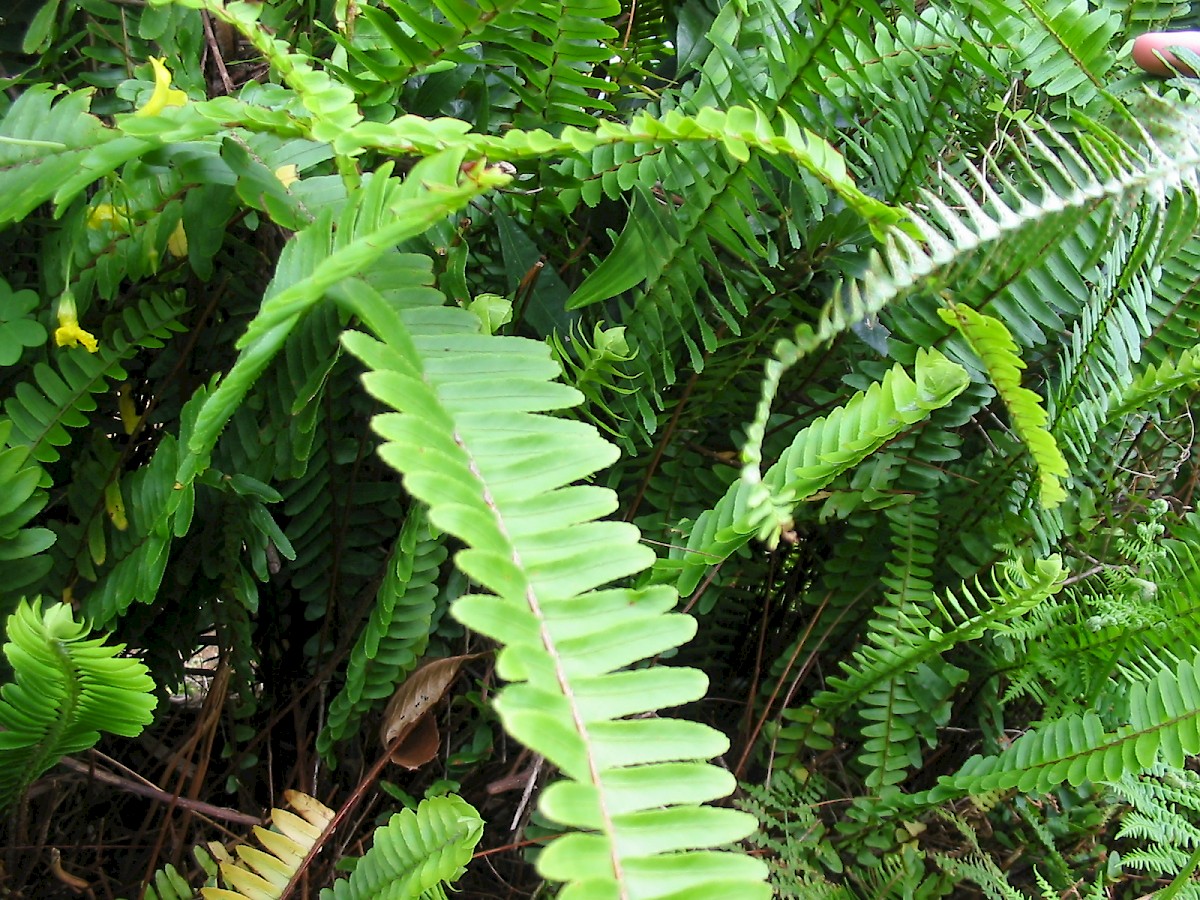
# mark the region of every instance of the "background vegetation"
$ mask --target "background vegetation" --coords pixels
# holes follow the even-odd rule
[[[8,667],[0,708],[0,800],[7,808],[3,886],[14,896],[192,897],[325,896],[433,897],[455,881],[468,897],[607,898],[1200,896],[1200,580],[1193,403],[1200,378],[1200,130],[1193,84],[1134,75],[1122,47],[1136,32],[1190,22],[1189,4],[1135,0],[684,0],[307,0],[300,2],[17,0],[0,27],[0,591]],[[250,824],[291,801],[251,850]]]

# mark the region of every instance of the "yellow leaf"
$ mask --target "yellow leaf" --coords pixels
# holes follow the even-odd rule
[[[128,530],[128,521],[119,482],[114,480],[107,484],[105,490],[105,502],[106,510],[115,528],[121,531]]]
[[[142,416],[137,412],[136,407],[131,395],[129,382],[123,382],[118,389],[118,409],[124,430],[127,435],[131,435],[136,431],[142,420]]]
[[[282,183],[285,188],[289,187],[294,183],[299,180],[298,167],[295,163],[281,166],[274,170],[275,177]]]
[[[98,230],[104,225],[108,224],[122,231],[129,231],[131,224],[127,214],[127,209],[123,206],[115,206],[110,203],[99,203],[89,212],[87,220],[87,227],[94,230]]]
[[[188,241],[182,220],[180,220],[173,231],[168,240],[167,246],[170,253],[177,258],[182,258],[187,256],[188,250]]]

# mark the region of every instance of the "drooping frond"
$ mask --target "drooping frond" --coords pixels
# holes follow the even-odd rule
[[[1068,466],[1052,435],[1046,428],[1047,414],[1038,395],[1021,384],[1020,373],[1025,367],[1010,333],[1001,320],[949,300],[949,309],[938,310],[944,320],[956,327],[983,362],[990,379],[995,386],[1010,415],[1013,428],[1028,448],[1038,469],[1041,490],[1039,499],[1045,508],[1054,508],[1067,497],[1061,481],[1069,475]]]
[[[179,481],[189,483],[215,443],[222,428],[262,372],[279,351],[299,320],[335,285],[353,272],[367,271],[384,256],[394,252],[395,243],[421,233],[483,191],[509,180],[492,169],[460,182],[462,154],[449,153],[421,162],[403,185],[390,178],[391,166],[384,165],[335,221],[325,214],[293,239],[283,253],[260,310],[238,345],[243,350],[233,369],[208,398],[198,414],[189,445],[191,457],[183,463]]]
[[[669,588],[595,590],[646,568],[653,558],[629,524],[596,520],[613,510],[615,497],[603,488],[570,484],[613,462],[616,451],[589,425],[544,414],[578,402],[578,392],[550,380],[560,372],[545,346],[528,340],[479,334],[480,319],[464,309],[415,308],[398,311],[362,282],[346,282],[339,293],[382,340],[347,333],[344,343],[373,370],[364,378],[369,391],[400,412],[377,417],[376,427],[387,441],[380,453],[403,473],[408,490],[429,505],[431,522],[467,543],[456,564],[490,593],[462,598],[452,610],[468,626],[505,644],[496,666],[512,682],[495,702],[508,731],[560,767],[567,780],[546,789],[541,806],[548,817],[580,831],[559,839],[539,857],[546,876],[571,882],[562,896],[651,896],[689,888],[699,896],[766,896],[765,870],[754,860],[704,849],[744,837],[753,822],[741,813],[697,805],[731,790],[729,774],[701,762],[728,747],[725,737],[703,725],[674,719],[629,717],[686,702],[703,694],[704,676],[687,669],[627,667],[677,645],[695,633],[692,619],[668,612],[678,599]]]

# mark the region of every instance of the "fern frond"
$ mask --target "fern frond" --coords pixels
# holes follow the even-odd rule
[[[516,26],[520,17],[513,14],[519,4],[513,0],[483,0],[477,3],[469,3],[462,0],[430,0],[426,3],[402,3],[395,0],[385,0],[386,9],[362,5],[358,13],[367,26],[356,22],[356,41],[337,33],[334,40],[366,70],[347,79],[350,83],[402,85],[411,78],[445,61],[459,62],[464,58],[463,45],[475,40],[494,41]],[[362,39],[370,37],[366,27],[372,28],[376,34],[380,52]]]
[[[154,685],[145,666],[139,660],[117,657],[124,645],[106,645],[103,638],[87,638],[88,626],[74,621],[70,607],[58,603],[43,609],[39,599],[31,604],[23,600],[7,621],[4,653],[13,669],[14,681],[0,687],[0,809],[14,804],[31,782],[65,756],[94,746],[103,731],[128,737],[137,736],[151,720],[156,701],[153,695]]]
[[[425,651],[435,607],[437,571],[448,555],[441,535],[429,525],[422,510],[411,511],[398,538],[368,622],[351,653],[342,690],[330,704],[327,723],[318,740],[317,749],[328,758],[333,745],[351,734],[371,708],[393,694],[398,684],[415,666]]]
[[[321,890],[321,900],[408,900],[426,896],[445,896],[440,886],[455,882],[464,871],[482,834],[484,824],[475,810],[458,796],[449,795],[423,800],[415,810],[407,809],[392,816],[388,823],[373,832],[371,849],[358,861],[350,878],[335,881],[333,887]]]
[[[1028,320],[1032,340],[1044,340],[1044,327],[1061,328],[1055,306],[1078,310],[1080,303],[1070,292],[1087,285],[1079,273],[1091,265],[1097,249],[1082,229],[1098,215],[1106,222],[1127,214],[1144,201],[1154,206],[1196,191],[1200,157],[1190,137],[1197,127],[1185,108],[1145,98],[1143,114],[1153,121],[1163,143],[1146,142],[1134,147],[1095,123],[1088,123],[1077,148],[1040,122],[1037,130],[1023,123],[1012,124],[1019,136],[1001,141],[1029,174],[1033,183],[1018,190],[1009,174],[994,165],[986,171],[966,168],[962,179],[948,174],[941,178],[950,201],[927,193],[923,199],[928,212],[911,215],[926,243],[913,242],[905,233],[894,229],[861,278],[843,283],[815,325],[799,325],[792,341],[806,351],[888,308],[888,327],[919,346],[927,346],[946,333],[933,297],[946,290],[984,312],[996,311],[1010,329],[1015,321]],[[1053,277],[1021,282],[1043,264],[1055,267]],[[991,286],[1011,284],[1021,289],[1019,299]],[[1025,305],[1038,312],[1036,320],[1020,310]],[[1066,260],[1055,251],[1062,246],[1071,251]],[[1055,293],[1042,298],[1048,282]]]
[[[334,818],[334,812],[316,799],[301,792],[288,790],[284,797],[297,813],[278,808],[271,810],[271,829],[254,826],[253,832],[262,848],[240,843],[235,849],[236,861],[221,845],[214,842],[209,845],[214,857],[219,860],[219,871],[224,887],[201,887],[200,893],[204,900],[275,900],[280,897],[307,855],[320,839]]]
[[[939,785],[924,796],[938,798],[1001,788],[1015,788],[1027,792],[1045,792],[1066,782],[1075,787],[1085,782],[1114,782],[1126,775],[1144,771],[1159,759],[1174,767],[1182,766],[1187,756],[1200,752],[1200,657],[1179,664],[1175,670],[1164,669],[1154,678],[1134,685],[1130,692],[1128,723],[1108,732],[1095,712],[1065,716],[1017,739],[1010,747],[995,757],[974,756],[954,776],[944,776]]]
[[[677,587],[684,595],[694,590],[707,568],[730,556],[757,534],[760,540],[777,541],[782,530],[789,527],[794,506],[867,457],[885,443],[928,416],[931,410],[947,405],[967,386],[967,372],[935,350],[919,352],[912,378],[899,365],[890,369],[883,379],[799,433],[781,459],[759,478],[756,466],[749,466],[716,506],[696,519],[683,558]],[[760,405],[758,416],[748,431],[751,446],[757,446],[767,419],[764,409],[774,391],[763,388],[768,397]],[[774,375],[783,364],[773,361],[768,364],[768,375]]]
[[[421,161],[403,184],[391,177],[391,164],[384,164],[341,213],[335,229],[333,217],[325,214],[294,238],[285,249],[259,311],[238,344],[242,352],[233,368],[208,398],[198,414],[178,479],[188,485],[205,465],[220,432],[244,397],[283,345],[301,318],[343,279],[355,273],[368,271],[402,240],[418,235],[486,190],[507,182],[509,177],[489,169],[465,179],[461,170],[462,155],[451,152]]]
[[[598,76],[598,69],[612,57],[611,43],[615,43],[620,33],[607,21],[621,14],[618,0],[550,0],[540,4],[523,6],[525,25],[545,38],[546,46],[534,41],[514,41],[513,53],[504,55],[503,60],[512,62],[519,74],[511,83],[522,104],[515,119],[517,126],[525,128],[546,123],[593,127],[598,119],[591,111],[610,112],[615,108],[605,97],[616,85]]]
[[[128,376],[121,364],[143,348],[160,346],[162,340],[184,329],[179,320],[184,308],[181,297],[157,296],[125,309],[120,316],[110,317],[111,325],[105,330],[98,351],[94,354],[79,350],[59,349],[55,355],[56,366],[40,363],[33,367],[34,380],[16,386],[11,397],[5,401],[4,410],[13,427],[9,437],[10,446],[26,445],[34,458],[43,462],[54,462],[60,458],[59,448],[69,445],[71,437],[66,429],[83,427],[93,420],[87,415],[97,408],[93,395],[108,390],[110,381],[124,381]]]
[[[755,860],[702,849],[744,837],[753,827],[752,817],[696,804],[731,790],[729,774],[701,762],[728,747],[725,737],[700,724],[665,718],[628,718],[702,696],[706,679],[697,671],[659,667],[625,670],[629,666],[679,644],[694,633],[694,621],[670,611],[677,594],[666,588],[594,590],[644,569],[654,558],[629,524],[594,520],[612,511],[616,498],[606,489],[569,484],[613,462],[617,453],[591,426],[543,414],[578,402],[578,392],[549,380],[560,374],[545,345],[522,339],[479,334],[479,319],[465,310],[450,308],[396,310],[362,282],[347,281],[338,292],[383,341],[352,332],[343,338],[347,347],[370,367],[366,388],[401,413],[378,416],[374,424],[387,441],[380,453],[403,473],[408,490],[430,506],[430,521],[469,545],[456,558],[457,566],[493,594],[465,597],[452,610],[467,625],[504,643],[497,671],[514,683],[495,702],[508,731],[559,767],[568,780],[548,788],[541,807],[552,820],[583,830],[558,839],[539,858],[545,876],[571,882],[560,896],[655,896],[688,889],[698,896],[766,897],[765,868]]]
[[[1121,28],[1120,18],[1109,9],[1092,7],[1084,0],[989,0],[970,7],[971,13],[992,30],[996,37],[1011,48],[1024,68],[1028,69],[1027,83],[1052,96],[1069,96],[1082,107],[1104,89],[1107,74],[1116,59],[1110,44]]]
[[[1135,381],[1122,391],[1111,398],[1111,403],[1106,412],[1106,424],[1140,411],[1150,411],[1164,399],[1184,387],[1193,387],[1200,383],[1200,345],[1196,345],[1180,354],[1177,360],[1164,359],[1160,364],[1148,366]]]
[[[964,585],[958,596],[949,591],[935,601],[936,613],[905,609],[895,610],[893,631],[880,629],[872,633],[871,642],[853,653],[853,662],[843,664],[844,675],[829,678],[829,689],[816,695],[814,705],[824,709],[843,707],[886,680],[912,671],[921,663],[1010,619],[1024,615],[1062,588],[1066,575],[1060,557],[1035,561],[1031,571],[1015,563],[1005,566],[1002,579],[996,578],[993,599],[977,581],[975,586]],[[990,787],[970,792],[994,789]]]
[[[1061,481],[1070,475],[1066,461],[1046,425],[1048,416],[1037,394],[1021,385],[1020,373],[1025,367],[1010,333],[1001,321],[962,304],[947,301],[950,308],[939,310],[943,319],[957,328],[983,363],[1010,415],[1012,426],[1028,449],[1038,469],[1040,486],[1040,501],[1045,508],[1052,509],[1067,497]]]
[[[12,427],[11,421],[0,419],[0,457],[0,582],[6,585],[6,591],[16,594],[43,576],[52,564],[49,557],[40,555],[56,541],[56,535],[48,529],[28,525],[46,505],[49,495],[40,487],[47,476],[41,466],[30,461],[28,448],[7,446]]]
[[[100,119],[89,113],[92,91],[81,91],[66,94],[47,85],[34,85],[19,96],[0,121],[0,199],[0,225],[21,220],[41,204],[64,190],[64,183],[76,181],[89,156],[93,155],[98,147],[119,137],[118,133],[104,125]],[[90,171],[87,176],[89,182],[103,175],[104,171]],[[113,160],[114,168],[123,160]]]

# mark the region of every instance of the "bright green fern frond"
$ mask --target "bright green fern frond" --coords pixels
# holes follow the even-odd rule
[[[822,709],[842,708],[890,678],[914,671],[918,665],[965,641],[972,640],[1004,621],[1026,614],[1061,588],[1066,576],[1060,557],[1036,561],[1031,571],[1015,563],[1004,567],[1003,576],[996,579],[991,597],[977,582],[973,588],[965,584],[957,596],[948,590],[943,598],[936,598],[937,611],[926,614],[920,610],[898,609],[893,616],[894,627],[890,632],[881,629],[873,633],[871,643],[854,652],[853,663],[843,663],[844,675],[829,678],[829,689],[816,695],[813,704]]]
[[[756,465],[749,465],[741,478],[711,511],[705,512],[696,521],[683,556],[678,588],[685,595],[694,590],[707,568],[728,557],[756,535],[762,540],[777,541],[781,531],[790,526],[793,508],[905,430],[927,417],[932,410],[948,405],[968,384],[967,372],[935,350],[919,352],[912,378],[898,365],[866,391],[857,393],[845,404],[801,431],[779,461],[760,477]],[[767,365],[770,387],[749,432],[752,442],[760,441],[777,375],[783,364],[773,361]]]
[[[23,600],[6,624],[7,641],[3,649],[13,669],[14,681],[0,687],[0,810],[9,806],[19,798],[27,786],[64,756],[92,747],[99,739],[100,730],[128,737],[137,736],[151,720],[156,701],[153,695],[154,685],[145,666],[139,660],[117,657],[124,645],[106,645],[103,638],[87,638],[88,626],[74,621],[70,607],[58,603],[43,610],[39,599],[31,604]]]
[[[449,795],[423,800],[415,810],[407,809],[392,816],[388,823],[373,832],[372,849],[358,861],[350,878],[336,881],[332,887],[321,891],[321,900],[413,900],[425,896],[446,896],[440,886],[455,882],[464,871],[483,832],[483,822],[474,808],[457,796]]]
[[[1113,731],[1106,731],[1099,717],[1092,711],[1060,718],[1017,739],[1008,749],[993,757],[976,756],[967,761],[956,775],[943,777],[938,787],[924,795],[927,799],[937,799],[985,790],[1015,788],[1025,792],[1043,793],[1065,783],[1077,786],[1086,782],[1114,782],[1127,775],[1144,771],[1158,760],[1177,767],[1183,766],[1187,757],[1200,752],[1200,657],[1180,663],[1175,670],[1163,669],[1153,679],[1136,684],[1130,692],[1128,722]]]
[[[1164,399],[1182,388],[1200,385],[1200,345],[1196,345],[1180,354],[1177,360],[1165,360],[1157,366],[1151,365],[1125,390],[1112,398],[1111,405],[1107,412],[1107,420],[1110,422],[1139,411],[1149,411]]]
[[[698,897],[766,897],[765,867],[755,860],[705,849],[741,839],[753,829],[752,816],[698,804],[727,794],[735,786],[729,773],[701,762],[727,749],[726,737],[706,726],[676,719],[635,716],[702,697],[706,680],[700,672],[679,668],[627,668],[685,642],[696,630],[693,619],[670,612],[678,597],[670,588],[595,590],[641,571],[654,559],[631,524],[597,520],[613,511],[617,499],[609,490],[573,483],[612,463],[618,454],[590,425],[544,415],[579,402],[577,391],[552,381],[560,372],[545,345],[524,339],[481,334],[479,317],[456,307],[397,310],[362,282],[346,281],[338,292],[383,341],[353,332],[344,336],[345,345],[372,370],[364,379],[369,392],[401,412],[376,417],[384,458],[403,473],[407,490],[429,505],[431,522],[468,544],[455,560],[461,569],[492,594],[464,597],[452,610],[466,625],[505,644],[497,662],[498,673],[513,682],[495,702],[508,731],[558,766],[567,779],[544,792],[541,807],[549,818],[581,830],[555,841],[539,858],[545,876],[570,882],[560,897],[667,896],[677,891]]]
[[[1027,83],[1053,96],[1069,95],[1076,104],[1084,105],[1103,89],[1108,71],[1116,60],[1110,44],[1121,28],[1120,16],[1102,7],[1097,8],[1085,0],[989,0],[985,3],[971,3],[969,15],[992,30],[999,42],[1008,44],[1016,54],[1022,67],[1028,70]]]
[[[949,309],[938,310],[944,320],[957,328],[983,362],[989,376],[1009,412],[1012,426],[1029,450],[1038,469],[1042,505],[1048,509],[1054,508],[1067,497],[1061,481],[1070,475],[1066,461],[1046,425],[1048,417],[1040,397],[1032,391],[1022,386],[1020,374],[1025,365],[1008,330],[1001,321],[964,305],[949,301]]]

